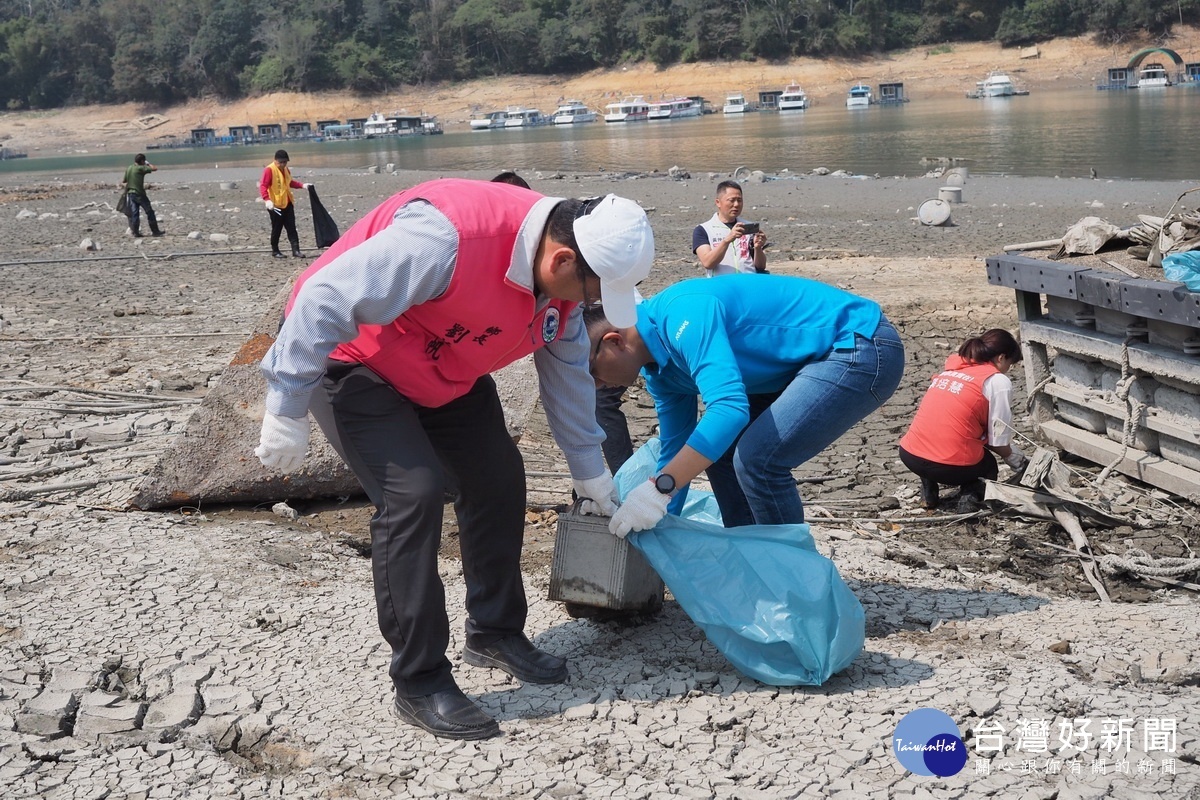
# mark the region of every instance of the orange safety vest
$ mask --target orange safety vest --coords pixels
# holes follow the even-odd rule
[[[900,446],[913,455],[936,463],[957,466],[975,465],[983,458],[990,414],[989,401],[983,393],[983,385],[987,379],[1000,371],[991,363],[973,364],[956,355],[949,356],[942,372],[934,376],[907,432],[900,441]]]

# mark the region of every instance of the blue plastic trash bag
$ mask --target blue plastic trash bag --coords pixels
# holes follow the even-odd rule
[[[1191,292],[1200,292],[1200,251],[1188,251],[1186,252],[1169,254],[1162,258],[1162,265],[1166,280],[1184,283]]]
[[[807,525],[758,525],[727,529],[721,526],[715,499],[710,492],[691,490],[681,517],[668,516],[653,529],[628,535],[628,541],[640,550],[670,589],[677,602],[735,668],[750,677],[770,685],[819,685],[852,663],[861,651],[865,640],[865,616],[861,604],[840,577],[834,563],[817,552]],[[656,471],[660,442],[654,438],[636,452],[615,476],[621,497]]]

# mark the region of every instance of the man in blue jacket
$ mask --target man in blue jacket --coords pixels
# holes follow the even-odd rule
[[[680,490],[703,471],[707,473],[726,525],[803,523],[803,506],[791,470],[816,455],[887,400],[898,386],[903,370],[905,349],[877,303],[809,279],[768,275],[733,275],[679,282],[638,305],[636,325],[620,330],[598,316],[590,320],[591,370],[598,385],[630,385],[640,371],[655,402],[660,424],[661,452],[656,476],[631,491],[609,525],[617,536],[653,527],[671,509],[677,511],[683,500]],[[704,402],[704,416],[698,416],[698,397]]]

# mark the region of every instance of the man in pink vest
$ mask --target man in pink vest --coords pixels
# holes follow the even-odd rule
[[[614,195],[588,201],[553,198],[503,183],[450,179],[423,183],[390,198],[357,223],[299,278],[276,342],[261,362],[269,385],[258,455],[265,466],[290,472],[302,465],[309,439],[308,411],[355,473],[377,510],[371,524],[373,575],[380,628],[393,653],[389,673],[395,686],[394,713],[404,721],[448,739],[477,739],[499,734],[499,725],[457,688],[448,658],[449,624],[437,562],[445,492],[454,491],[466,592],[465,663],[502,669],[523,682],[558,683],[568,678],[566,660],[537,649],[524,635],[527,607],[519,565],[526,509],[524,468],[519,451],[508,433],[491,372],[532,353],[544,409],[587,512],[612,515],[617,493],[602,457],[581,307],[600,301],[613,324],[630,325],[635,319],[635,285],[648,274],[654,255],[652,230],[641,207]]]

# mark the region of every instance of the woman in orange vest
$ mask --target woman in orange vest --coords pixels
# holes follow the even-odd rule
[[[299,239],[295,221],[294,198],[291,189],[298,188],[308,189],[312,184],[294,181],[288,168],[289,156],[286,150],[281,149],[276,151],[273,161],[265,167],[260,182],[259,189],[271,222],[271,243],[273,256],[277,258],[285,258],[279,247],[280,233],[286,229],[293,257],[303,258],[299,245]]]
[[[949,357],[942,372],[934,375],[908,431],[899,443],[899,456],[904,465],[921,478],[921,505],[928,509],[936,508],[939,501],[939,484],[961,487],[960,496],[982,501],[984,487],[981,478],[996,480],[999,470],[993,452],[1015,470],[1023,468],[1027,460],[1012,440],[1011,408],[1012,383],[1007,374],[1011,367],[1022,360],[1019,344],[1007,330],[992,329],[965,341],[956,354]]]

